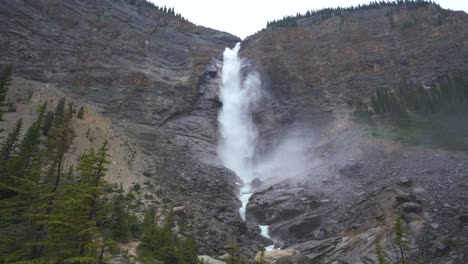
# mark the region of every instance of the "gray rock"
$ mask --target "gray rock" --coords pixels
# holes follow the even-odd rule
[[[360,171],[363,166],[363,163],[357,162],[359,163],[354,163],[345,165],[344,167],[339,170],[339,173],[344,176],[347,177],[356,177],[360,175]]]
[[[447,237],[448,236],[444,236],[437,239],[437,240],[432,243],[431,252],[434,257],[440,257],[448,254],[453,246],[454,246],[455,242]]]
[[[466,224],[468,223],[468,214],[465,214],[458,216],[458,220],[459,219],[461,223]]]
[[[411,187],[413,185],[413,181],[410,179],[403,177],[404,178],[400,178],[398,181],[398,185],[405,187]]]
[[[270,225],[270,233],[272,237],[277,237],[281,239],[295,238],[299,238],[304,237],[308,235],[318,228],[322,223],[320,215],[302,215],[301,217],[290,219],[292,220],[286,220],[280,221]]]
[[[130,261],[126,258],[123,256],[119,254],[119,255],[114,256],[109,260],[109,264],[130,264]]]
[[[202,255],[198,257],[203,261],[204,264],[226,264],[226,262],[219,260],[218,260],[207,255]]]
[[[422,212],[422,208],[420,204],[412,202],[406,202],[402,204],[401,205],[402,211],[405,213],[420,213]]]
[[[258,178],[255,178],[251,181],[250,186],[255,189],[256,189],[262,186],[263,182]]]

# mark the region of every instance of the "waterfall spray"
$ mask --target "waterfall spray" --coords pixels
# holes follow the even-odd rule
[[[256,141],[258,133],[252,117],[252,110],[260,96],[260,92],[261,82],[257,72],[253,71],[249,71],[246,75],[242,73],[242,67],[246,65],[238,55],[240,47],[240,42],[232,50],[227,47],[223,55],[224,59],[222,74],[222,82],[219,96],[223,106],[218,116],[219,130],[221,136],[218,149],[218,154],[224,166],[232,170],[246,183],[242,189],[240,199],[242,203],[240,214],[243,220],[245,220],[245,208],[250,196],[250,182],[254,176],[252,161],[254,157]]]

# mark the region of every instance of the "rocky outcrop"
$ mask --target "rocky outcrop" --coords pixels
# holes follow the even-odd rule
[[[433,4],[424,7],[410,8],[403,6],[368,9],[320,20],[313,18],[298,19],[297,26],[267,28],[245,40],[240,54],[253,60],[260,72],[269,78],[270,93],[290,105],[295,128],[311,136],[302,143],[311,145],[306,154],[315,166],[300,177],[293,175],[288,180],[263,183],[252,196],[247,207],[247,219],[270,226],[270,234],[278,246],[298,250],[312,263],[377,263],[374,242],[380,240],[390,260],[395,260],[392,248],[394,220],[400,215],[409,236],[412,257],[424,263],[465,263],[467,249],[465,213],[463,176],[468,167],[466,154],[433,149],[411,147],[369,137],[370,132],[350,116],[356,102],[367,99],[374,90],[380,87],[390,87],[404,79],[431,85],[441,76],[452,73],[468,73],[468,17],[465,13],[443,10]],[[445,245],[436,238],[448,235]]]
[[[157,206],[162,217],[170,207],[176,207],[175,221],[186,228],[180,234],[198,239],[203,254],[223,256],[233,240],[239,242],[242,253],[253,257],[260,245],[269,245],[270,241],[261,237],[257,224],[270,225],[270,234],[284,250],[267,252],[265,257],[273,263],[377,263],[373,244],[378,238],[392,260],[392,226],[397,215],[401,215],[409,234],[412,251],[426,263],[467,263],[468,211],[466,204],[468,166],[466,154],[404,146],[370,137],[349,115],[354,103],[368,97],[373,90],[405,79],[428,83],[449,72],[468,72],[468,16],[462,12],[444,11],[433,5],[412,9],[401,6],[364,10],[319,21],[309,17],[299,20],[297,26],[265,29],[243,41],[242,55],[250,60],[243,70],[257,69],[263,78],[264,98],[255,106],[254,117],[260,134],[258,156],[265,156],[292,130],[298,129],[307,137],[299,144],[308,146],[303,164],[314,168],[288,179],[288,171],[275,171],[281,179],[259,179],[247,208],[248,224],[242,221],[238,213],[240,203],[236,196],[240,180],[230,171],[220,166],[216,157],[218,94],[223,49],[240,40],[229,34],[197,26],[174,16],[157,11],[139,0],[66,1],[50,0],[26,1],[2,1],[0,12],[0,65],[15,64],[15,78],[35,81],[27,89],[59,88],[68,98],[94,106],[98,114],[112,121],[113,129],[103,129],[102,138],[108,137],[136,152],[137,162],[123,170],[128,177],[142,179],[144,193],[154,195],[155,199],[145,201],[146,205]],[[122,131],[126,139],[118,142],[116,131]],[[287,157],[280,156],[279,162],[284,162]],[[116,257],[115,263],[125,261]]]
[[[139,178],[144,184],[144,192],[155,198],[147,204],[163,202],[157,206],[162,218],[170,206],[185,206],[184,214],[176,215],[177,220],[187,227],[184,235],[196,238],[200,243],[202,251],[223,255],[231,241],[238,240],[246,254],[253,254],[258,248],[253,241],[259,236],[259,232],[249,232],[249,228],[240,218],[238,211],[240,204],[236,197],[237,177],[231,172],[219,166],[215,154],[217,132],[216,121],[219,104],[217,97],[218,81],[218,72],[222,64],[220,55],[225,47],[234,46],[240,39],[229,34],[198,26],[175,16],[157,10],[143,0],[63,1],[50,0],[30,1],[3,1],[0,10],[0,65],[14,64],[16,77],[33,80],[48,86],[58,88],[77,102],[84,102],[96,108],[98,113],[112,120],[113,128],[109,130],[109,136],[118,136],[117,131],[123,131],[125,142],[136,153],[128,155],[138,158],[137,166],[128,166],[134,178]]]
[[[389,86],[404,79],[429,83],[447,72],[466,72],[468,54],[467,31],[468,16],[462,12],[450,12],[432,5],[414,9],[403,7],[387,7],[357,11],[350,14],[318,21],[313,17],[298,20],[298,26],[268,28],[244,40],[242,54],[255,61],[258,67],[270,78],[271,90],[279,97],[291,102],[298,109],[297,118],[316,124],[321,114],[329,117],[341,113],[354,103],[369,96],[371,91],[382,86]]]

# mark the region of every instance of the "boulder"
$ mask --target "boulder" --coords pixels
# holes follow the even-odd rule
[[[270,233],[272,237],[277,237],[282,239],[295,238],[299,238],[304,237],[310,234],[317,229],[321,225],[322,221],[320,216],[315,214],[307,215],[307,214],[290,220],[280,221],[270,226]]]
[[[292,249],[286,249],[282,250],[278,249],[274,249],[272,250],[263,252],[263,263],[268,264],[303,264],[307,262],[305,262],[305,258],[298,250]],[[255,257],[255,263],[261,263],[262,256],[262,252],[258,252]]]
[[[207,255],[200,255],[202,256],[198,256],[200,257],[198,258],[202,260],[204,264],[226,264],[226,262],[219,260],[218,260]]]

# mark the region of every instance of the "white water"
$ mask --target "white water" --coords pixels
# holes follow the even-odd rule
[[[240,42],[232,49],[226,48],[224,55],[224,60],[222,72],[222,84],[220,88],[220,99],[223,105],[218,117],[219,127],[221,138],[218,150],[218,154],[224,166],[232,170],[242,179],[245,184],[241,189],[240,199],[242,203],[239,213],[244,221],[245,219],[245,207],[251,195],[249,182],[253,179],[253,169],[252,162],[255,150],[255,144],[258,134],[256,127],[252,119],[252,109],[255,103],[260,98],[260,92],[261,82],[257,72],[249,72],[246,76],[242,76],[241,71],[243,64],[243,60],[237,56],[240,48]]]
[[[235,172],[242,180],[244,184],[240,191],[240,199],[243,205],[239,210],[241,218],[245,221],[246,206],[252,194],[251,190],[250,183],[254,177],[254,166],[252,163],[254,156],[258,132],[253,120],[252,113],[253,108],[261,95],[261,82],[258,73],[254,71],[248,72],[244,77],[241,71],[243,66],[243,61],[238,55],[240,47],[240,42],[232,49],[226,48],[223,55],[224,59],[222,73],[222,81],[219,97],[223,105],[218,117],[220,135],[221,137],[218,148],[218,154],[220,159],[224,166]],[[268,226],[260,226],[261,230],[263,236],[270,238],[268,231]],[[275,247],[272,244],[265,249],[270,250]]]
[[[270,235],[269,234],[269,226],[265,225],[259,225],[259,228],[260,226],[262,236],[266,237],[267,238],[271,239]]]

